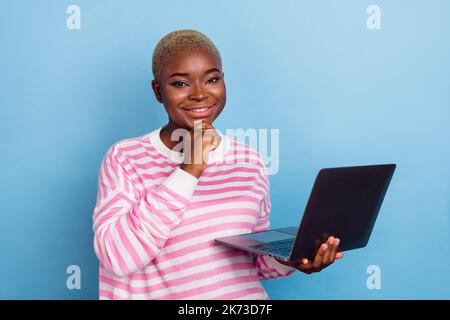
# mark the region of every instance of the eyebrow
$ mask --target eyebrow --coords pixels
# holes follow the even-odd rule
[[[169,78],[177,76],[180,76],[185,77],[189,75],[188,73],[173,73],[173,74],[169,76]],[[204,75],[211,73],[216,71],[220,73],[221,71],[218,69],[216,68],[212,68],[207,70],[204,72]]]

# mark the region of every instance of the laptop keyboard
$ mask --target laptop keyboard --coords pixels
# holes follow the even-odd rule
[[[289,256],[293,243],[295,239],[293,237],[292,239],[288,239],[270,242],[268,243],[264,243],[252,246],[251,247],[255,249],[260,250],[266,251],[276,255],[283,256]]]

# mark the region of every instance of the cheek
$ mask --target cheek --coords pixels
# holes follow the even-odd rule
[[[226,89],[224,84],[221,85],[216,87],[211,90],[211,93],[219,99],[221,100],[225,100],[226,98]]]
[[[184,90],[176,90],[172,89],[168,88],[170,89],[166,89],[162,95],[163,99],[163,103],[166,111],[169,115],[174,115],[172,116],[178,117],[180,113],[180,111],[178,107],[186,98],[186,93],[182,92]]]
[[[164,98],[167,103],[172,104],[178,104],[187,98],[188,94],[186,90],[179,89],[175,88],[172,88],[168,87],[164,92],[163,98]]]

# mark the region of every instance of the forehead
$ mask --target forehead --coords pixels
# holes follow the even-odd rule
[[[212,68],[216,68],[221,70],[220,65],[220,61],[218,57],[214,54],[210,52],[204,50],[192,49],[184,49],[174,53],[161,71],[161,75],[165,74],[166,75],[179,72],[182,73],[201,73]]]

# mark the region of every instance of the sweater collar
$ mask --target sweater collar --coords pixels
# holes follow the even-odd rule
[[[160,137],[160,132],[163,128],[161,127],[149,133],[149,138],[150,142],[161,154],[170,159],[174,162],[179,164],[183,163],[184,159],[184,153],[178,152],[171,149],[166,146],[162,141]],[[225,158],[227,151],[229,151],[231,145],[228,137],[222,134],[220,130],[215,129],[220,136],[221,140],[218,146],[208,154],[208,164],[223,161]]]

